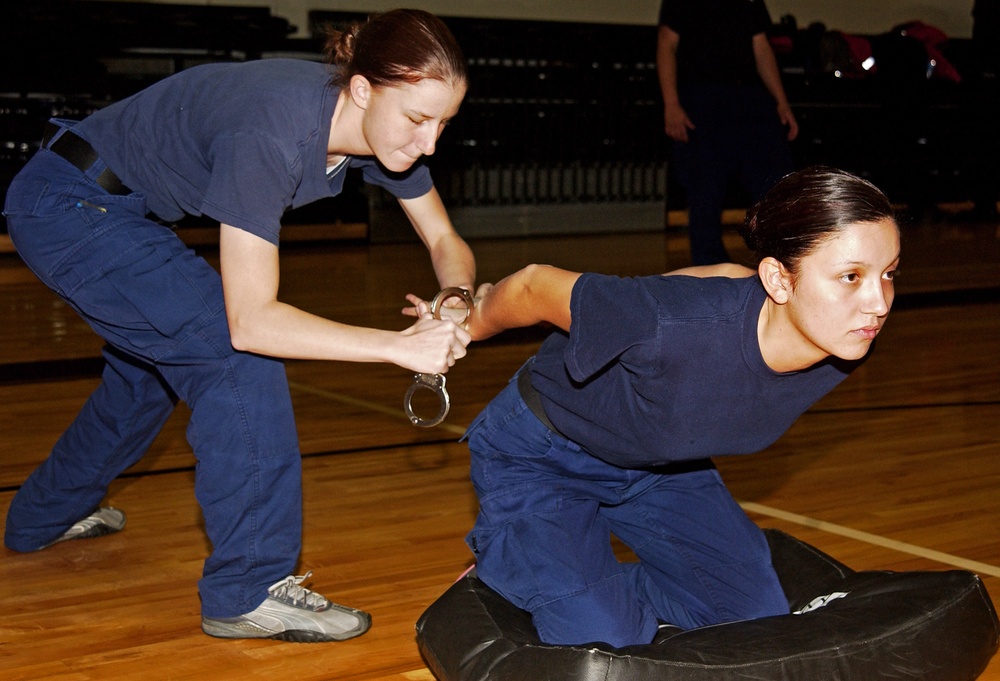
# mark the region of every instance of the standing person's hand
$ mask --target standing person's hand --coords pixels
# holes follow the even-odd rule
[[[688,117],[684,109],[678,105],[678,106],[665,107],[664,115],[665,133],[674,140],[680,142],[688,142],[688,130],[694,130],[695,127]]]
[[[787,102],[777,107],[777,113],[781,122],[787,129],[787,140],[792,141],[797,137],[799,130],[797,122],[790,105]]]
[[[451,319],[438,320],[433,317],[426,302],[422,301],[416,304],[417,322],[399,334],[402,341],[401,356],[396,363],[400,366],[421,373],[433,374],[444,373],[467,353],[466,347],[471,340],[470,334]]]

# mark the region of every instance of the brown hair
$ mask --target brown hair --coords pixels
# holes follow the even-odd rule
[[[354,75],[362,75],[375,87],[396,86],[405,83],[412,84],[427,78],[449,83],[466,82],[468,78],[465,58],[454,36],[442,21],[428,12],[411,9],[398,9],[372,16],[367,22],[350,24],[344,31],[328,27],[325,51],[328,62],[336,68],[330,83],[337,87],[344,87]]]
[[[894,211],[886,195],[869,182],[845,171],[823,166],[814,166],[787,175],[774,185],[760,201],[749,210],[740,232],[748,247],[756,253],[758,260],[772,256],[794,274],[801,258],[809,253],[821,240],[849,224],[877,222],[886,219],[895,220]]]

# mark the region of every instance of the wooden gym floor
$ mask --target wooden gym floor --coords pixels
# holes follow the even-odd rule
[[[200,632],[196,584],[208,547],[193,494],[194,460],[184,438],[186,411],[182,405],[143,460],[113,484],[107,502],[128,511],[128,527],[120,534],[84,542],[68,542],[32,555],[0,549],[0,668],[4,679],[114,680],[162,679],[431,680],[414,642],[415,619],[471,562],[462,538],[475,517],[476,501],[467,478],[468,454],[460,432],[544,337],[539,331],[526,329],[476,345],[447,377],[454,407],[445,424],[431,430],[412,427],[401,411],[411,374],[394,366],[288,362],[304,458],[305,534],[300,573],[313,570],[310,585],[331,598],[372,612],[375,625],[365,636],[344,643],[308,645],[211,639]],[[897,302],[871,361],[801,418],[783,439],[760,455],[717,460],[733,492],[759,524],[793,533],[856,569],[924,570],[969,569],[981,574],[995,602],[1000,598],[1000,256],[999,224],[966,222],[947,217],[904,227],[904,250]],[[33,277],[13,254],[0,257],[0,514],[98,382],[100,342],[76,316]],[[282,297],[290,303],[344,322],[403,329],[409,321],[398,314],[408,291],[430,296],[437,292],[424,251],[414,244],[368,246],[357,241],[284,247]],[[495,280],[530,261],[625,275],[657,273],[685,265],[686,242],[679,232],[475,241],[482,282]],[[980,678],[1000,681],[1000,655]],[[198,248],[214,263],[212,245]]]

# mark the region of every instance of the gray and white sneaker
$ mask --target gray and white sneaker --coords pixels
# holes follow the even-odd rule
[[[57,539],[41,548],[46,548],[62,541],[93,538],[115,533],[123,529],[126,523],[126,517],[124,512],[116,508],[110,507],[103,507],[96,510],[88,516],[80,520],[73,525]]]
[[[345,640],[364,634],[371,627],[371,616],[362,611],[333,603],[320,594],[301,586],[302,582],[312,574],[310,572],[302,576],[289,576],[268,588],[268,596],[262,604],[252,611],[234,618],[202,618],[202,631],[208,635],[221,638],[264,638],[295,642],[324,642]]]

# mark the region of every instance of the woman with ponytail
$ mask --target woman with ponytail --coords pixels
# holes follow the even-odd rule
[[[366,612],[335,604],[304,586],[294,574],[301,546],[301,470],[297,436],[282,358],[393,363],[419,373],[442,373],[465,354],[470,335],[450,320],[436,320],[420,305],[415,324],[400,332],[357,327],[325,319],[280,301],[278,244],[283,212],[340,193],[348,167],[395,195],[427,248],[440,286],[474,289],[475,265],[471,250],[453,229],[421,157],[432,154],[441,131],[458,110],[467,87],[466,63],[454,38],[440,20],[422,11],[395,10],[329,36],[329,65],[286,59],[205,65],[184,70],[79,122],[53,119],[42,148],[10,184],[5,207],[10,236],[25,262],[106,340],[104,379],[44,463],[22,485],[8,512],[4,544],[15,551],[35,551],[65,540],[93,537],[123,529],[126,517],[119,509],[99,507],[112,479],[140,459],[180,399],[192,409],[188,437],[198,461],[195,490],[212,546],[199,584],[203,631],[217,637],[323,641],[342,640],[365,633],[371,622]],[[187,215],[205,215],[220,223],[220,273],[186,247],[166,223]]]
[[[788,605],[774,571],[765,538],[729,494],[710,457],[758,452],[777,440],[808,407],[839,384],[867,355],[893,304],[893,278],[899,259],[899,233],[888,199],[867,181],[830,168],[811,168],[784,177],[748,214],[743,234],[759,260],[755,270],[729,264],[693,268],[666,276],[623,278],[531,265],[485,290],[466,326],[476,341],[511,328],[546,322],[559,328],[470,426],[466,434],[472,455],[471,475],[480,503],[479,517],[466,540],[475,555],[478,579],[529,613],[543,642],[578,645],[600,640],[616,647],[650,643],[661,623],[688,628],[786,613]],[[612,533],[633,549],[639,562],[619,562],[611,549]]]

